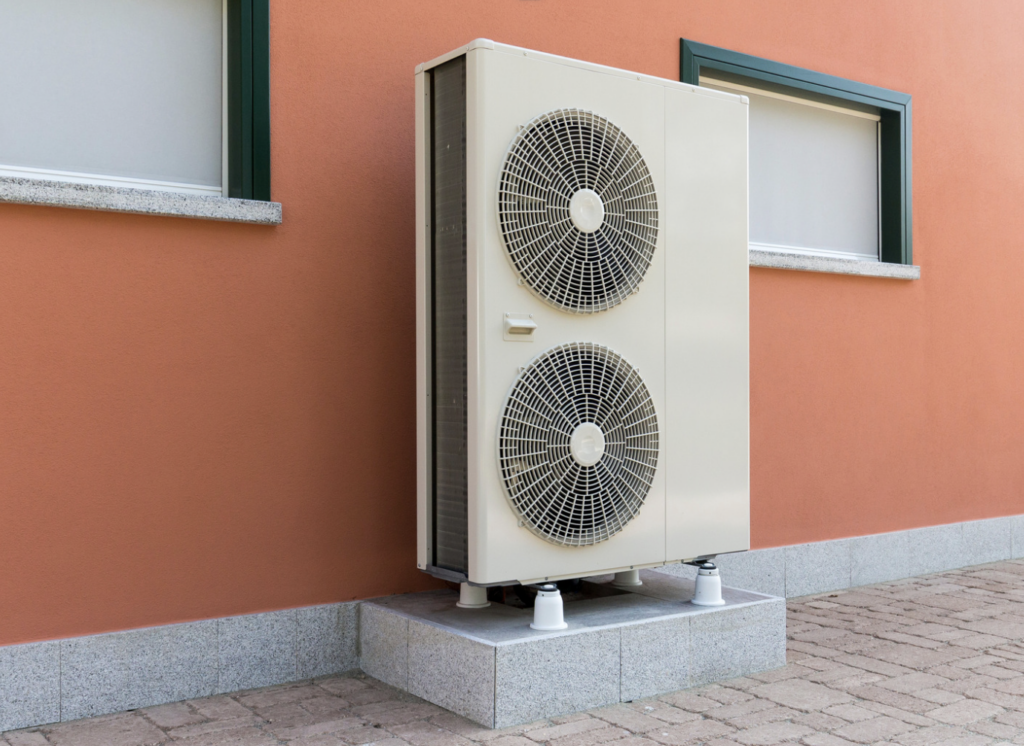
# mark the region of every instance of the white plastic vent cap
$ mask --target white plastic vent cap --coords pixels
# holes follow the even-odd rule
[[[577,426],[570,437],[570,450],[576,462],[582,466],[587,467],[595,465],[603,455],[606,446],[604,434],[600,427],[593,423],[586,422]]]
[[[569,207],[571,219],[574,225],[583,233],[594,233],[600,228],[604,221],[605,211],[602,199],[598,193],[588,188],[578,190],[571,198]]]

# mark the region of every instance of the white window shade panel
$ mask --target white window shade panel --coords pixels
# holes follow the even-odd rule
[[[223,31],[223,0],[0,0],[0,174],[110,183],[220,193],[222,187]]]
[[[879,144],[877,115],[820,104],[724,82],[702,79],[701,84],[749,96],[749,225],[751,246],[877,261],[879,257]]]

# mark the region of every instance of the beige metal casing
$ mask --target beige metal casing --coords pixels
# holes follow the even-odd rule
[[[418,565],[425,569],[430,563],[428,501],[429,431],[428,408],[428,163],[424,71],[461,54],[467,55],[467,168],[469,581],[481,584],[570,578],[641,567],[748,548],[747,388],[746,103],[742,97],[479,40],[417,69],[417,327]],[[497,427],[505,399],[521,367],[552,346],[569,342],[592,342],[612,348],[639,370],[658,410],[660,451],[656,477],[640,514],[612,539],[590,547],[561,547],[546,541],[520,526],[501,485],[497,463]],[[634,141],[648,165],[659,199],[659,234],[653,261],[638,292],[613,309],[593,314],[570,314],[549,305],[519,283],[504,248],[497,221],[497,185],[505,153],[520,127],[547,110],[576,107],[607,117]],[[536,322],[530,343],[508,341],[504,319],[510,313]]]

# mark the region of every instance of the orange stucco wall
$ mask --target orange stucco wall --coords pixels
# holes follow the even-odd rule
[[[762,547],[1024,512],[1024,250],[1024,35],[1024,5],[1014,0],[715,0],[489,0],[356,2],[272,1],[273,197],[284,204],[285,223],[275,228],[0,204],[0,644],[373,596],[428,587],[414,566],[413,66],[478,36],[671,78],[677,78],[680,36],[910,93],[914,98],[914,251],[924,279],[906,282],[767,270],[751,270],[753,544]]]

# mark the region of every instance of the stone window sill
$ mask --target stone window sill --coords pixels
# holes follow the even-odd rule
[[[7,203],[75,208],[138,214],[204,219],[276,226],[282,222],[282,207],[280,203],[188,194],[173,192],[10,177],[0,177],[0,203]]]
[[[856,275],[904,280],[920,280],[920,266],[814,256],[757,249],[749,249],[749,266],[755,267],[796,270],[800,271]]]

